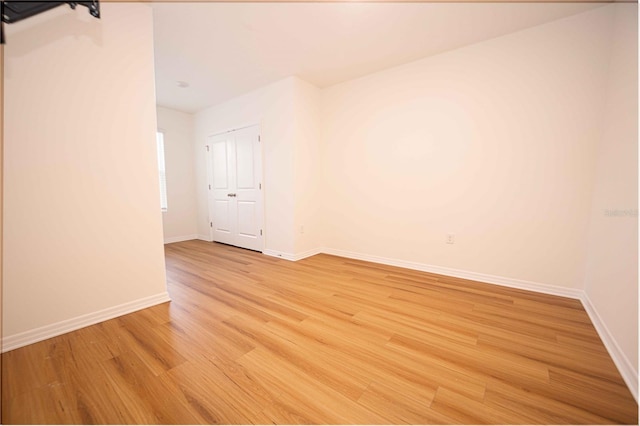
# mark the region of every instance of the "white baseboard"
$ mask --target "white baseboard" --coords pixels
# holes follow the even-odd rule
[[[205,241],[210,242],[212,241],[211,237],[209,235],[199,234],[196,237],[196,239]]]
[[[136,300],[88,314],[66,320],[20,333],[2,338],[2,353],[44,340],[101,322],[127,314],[162,303],[169,302],[170,298],[168,292],[165,292],[155,295]]]
[[[323,253],[324,252],[320,249],[313,249],[294,255],[295,261],[300,260],[319,254]]]
[[[280,258],[291,261],[298,261],[308,257],[310,257],[324,252],[320,249],[313,249],[301,253],[295,254],[281,252],[273,250],[264,250],[262,253],[269,256]]]
[[[165,237],[164,240],[164,244],[174,243],[179,242],[191,240],[199,239],[199,235],[195,234],[190,235],[173,237]]]
[[[364,254],[329,248],[324,248],[320,252],[337,256],[394,266],[431,273],[476,281],[508,287],[565,297],[576,299],[581,299],[583,293],[582,290],[562,287],[528,281],[462,270],[419,263]]]
[[[279,252],[271,250],[266,249],[264,250],[263,250],[262,254],[272,257],[276,257],[283,258],[283,254]],[[287,260],[289,260],[288,258]]]
[[[274,250],[270,250],[266,249],[261,253],[268,256],[280,258],[291,261],[296,261],[296,256],[290,253],[281,252]]]
[[[618,344],[615,338],[609,330],[586,293],[583,293],[581,300],[585,309],[604,344],[621,375],[623,379],[629,388],[637,403],[638,400],[638,372],[636,368],[628,359]]]

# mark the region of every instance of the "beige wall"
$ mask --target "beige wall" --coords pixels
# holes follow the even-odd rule
[[[340,251],[519,280],[570,289],[583,288],[587,230],[607,66],[610,14],[597,10],[477,44],[337,85],[323,91],[322,107],[324,163],[325,246]],[[455,244],[445,244],[446,233],[455,233]]]
[[[157,107],[158,129],[162,130],[164,134],[165,160],[167,187],[167,201],[168,207],[167,211],[162,213],[164,237],[164,242],[172,242],[197,238],[197,223],[195,171],[193,165],[194,140],[193,135],[193,115],[163,107]]]
[[[626,359],[626,365],[620,365],[621,369],[626,369],[635,380],[635,390],[637,396],[638,352],[638,44],[637,4],[616,5],[607,96],[603,117],[604,126],[597,154],[597,170],[591,214],[589,249],[585,286],[585,290],[591,304]]]
[[[166,296],[162,233],[155,142],[156,116],[154,86],[152,14],[149,6],[136,4],[102,4],[102,20],[62,7],[5,28],[8,42],[5,48],[4,101],[4,202],[3,341],[21,334],[86,317],[107,312],[115,315],[120,307]]]

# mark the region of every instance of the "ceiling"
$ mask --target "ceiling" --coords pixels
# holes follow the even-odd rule
[[[159,105],[192,113],[235,97],[289,76],[295,75],[321,88],[422,58],[576,14],[603,5],[582,3],[376,3],[361,2],[295,3],[157,3],[153,3],[157,100]],[[178,87],[177,81],[188,82],[187,88]]]

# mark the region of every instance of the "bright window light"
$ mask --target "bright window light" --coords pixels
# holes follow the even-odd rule
[[[166,174],[165,161],[164,140],[164,136],[163,132],[159,131],[157,133],[157,150],[158,162],[159,176],[160,190],[161,210],[166,213],[167,210],[167,197]]]

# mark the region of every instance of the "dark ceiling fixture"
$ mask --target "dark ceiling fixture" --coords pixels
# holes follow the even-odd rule
[[[100,19],[100,13],[99,0],[92,1],[2,1],[1,4],[2,25],[0,27],[0,43],[5,44],[4,29],[4,23],[11,24],[65,4],[69,5],[74,10],[78,4],[87,7],[91,15]]]

